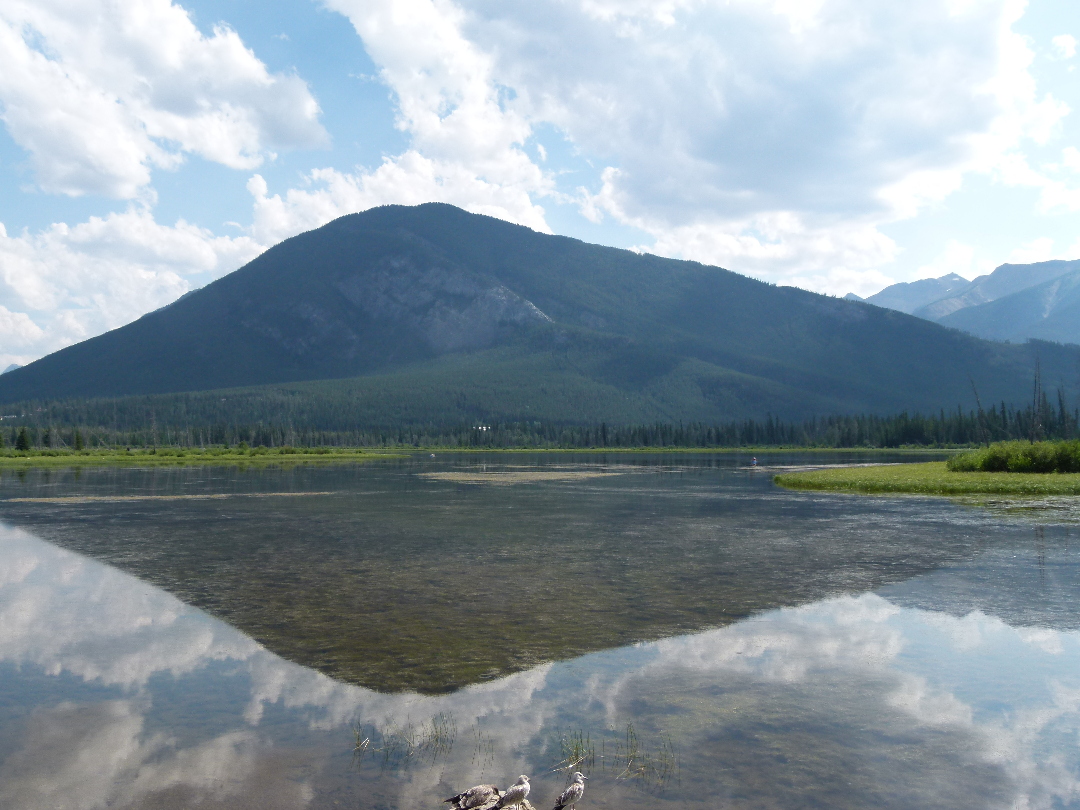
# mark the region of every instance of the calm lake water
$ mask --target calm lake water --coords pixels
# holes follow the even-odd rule
[[[0,808],[438,808],[442,799],[481,781],[508,785],[521,773],[532,775],[534,805],[547,810],[565,784],[568,758],[590,777],[580,808],[1080,808],[1080,527],[1069,509],[1036,510],[912,497],[887,498],[787,492],[737,456],[438,455],[343,466],[1,472],[0,477]],[[807,462],[795,455],[768,457],[769,465]]]

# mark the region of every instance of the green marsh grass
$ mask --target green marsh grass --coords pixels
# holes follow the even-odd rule
[[[20,451],[10,447],[0,448],[0,468],[107,466],[170,466],[205,464],[247,465],[252,464],[277,465],[322,462],[357,461],[431,453],[465,455],[637,455],[764,455],[796,452],[829,455],[848,453],[924,456],[928,453],[953,453],[955,449],[927,448],[842,448],[790,446],[686,447],[486,447],[398,446],[319,447],[191,448],[172,447],[100,448],[77,450],[66,448],[38,449]]]
[[[982,494],[1034,496],[1067,495],[1080,495],[1080,473],[955,472],[948,469],[946,462],[919,463],[862,467],[840,467],[784,473],[775,476],[773,480],[779,485],[790,489],[868,493],[903,493],[937,495],[959,495]]]
[[[188,448],[160,447],[153,448],[73,450],[59,449],[20,451],[9,448],[0,450],[0,468],[118,466],[246,465],[276,465],[336,462],[356,462],[391,456],[401,456],[402,452],[374,451],[368,448],[265,448]]]

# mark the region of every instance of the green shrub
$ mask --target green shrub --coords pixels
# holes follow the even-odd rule
[[[959,454],[948,461],[948,470],[962,472],[982,471],[987,472],[1043,473],[1067,473],[1080,472],[1080,441],[1069,441],[1029,443],[1017,441],[996,443],[987,447]]]

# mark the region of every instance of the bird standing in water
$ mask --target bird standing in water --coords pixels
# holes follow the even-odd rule
[[[520,804],[528,797],[530,789],[529,777],[525,775],[521,775],[514,784],[505,791],[495,808],[502,808]]]
[[[563,810],[563,808],[569,807],[573,810],[575,804],[582,798],[584,787],[584,780],[588,778],[578,771],[573,774],[573,783],[557,798],[554,810]]]
[[[493,800],[501,798],[501,793],[496,785],[476,785],[461,793],[444,801],[444,803],[450,803],[455,810],[470,810],[487,804]]]

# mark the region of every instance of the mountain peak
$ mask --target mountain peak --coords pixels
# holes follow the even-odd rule
[[[865,299],[869,303],[910,314],[929,303],[945,296],[969,283],[966,279],[954,273],[950,273],[934,279],[923,279],[912,282],[903,282],[892,285]]]
[[[1035,348],[988,343],[910,316],[793,288],[772,286],[719,268],[556,237],[443,204],[387,206],[344,217],[280,243],[235,272],[117,330],[74,345],[0,378],[0,401],[160,393],[285,384],[350,377],[348,403],[363,402],[368,423],[439,422],[449,410],[481,418],[583,421],[725,420],[769,413],[786,418],[841,412],[881,412],[952,407],[970,397],[970,378],[989,399],[1019,402],[1027,398]],[[1043,369],[1074,367],[1080,352],[1043,349]]]

